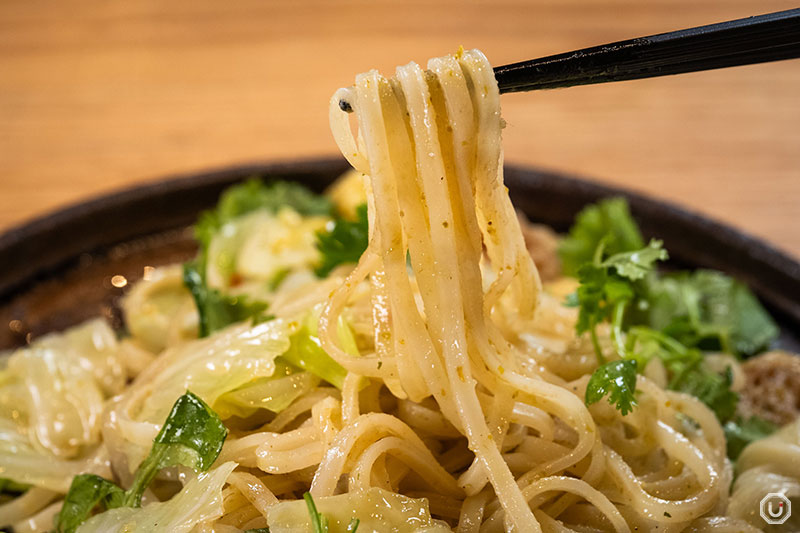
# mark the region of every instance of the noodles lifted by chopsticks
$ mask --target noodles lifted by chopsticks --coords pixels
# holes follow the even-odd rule
[[[382,379],[396,397],[418,402],[433,396],[444,420],[465,436],[474,458],[468,469],[455,473],[467,509],[486,501],[484,521],[500,525],[501,517],[521,531],[537,531],[565,512],[592,513],[620,532],[630,530],[623,514],[637,514],[649,524],[687,522],[709,511],[718,501],[725,468],[719,424],[709,418],[708,434],[694,444],[671,427],[676,413],[665,392],[652,385],[653,411],[641,417],[640,437],[636,457],[664,454],[663,462],[678,461],[692,489],[676,492],[677,500],[669,501],[650,495],[621,454],[602,442],[604,431],[575,393],[586,380],[569,385],[539,367],[519,346],[519,334],[533,324],[541,291],[537,271],[526,251],[517,219],[502,180],[501,120],[498,90],[488,61],[479,51],[470,51],[429,61],[427,72],[414,63],[399,68],[391,81],[374,71],[357,76],[355,87],[337,92],[331,100],[331,128],[343,154],[366,177],[370,201],[371,245],[345,284],[333,294],[320,323],[324,348],[351,373]],[[342,310],[356,286],[369,277],[374,308],[386,319],[375,323],[375,356],[351,357],[339,350],[328,326]],[[343,468],[337,441],[316,472],[311,493],[321,496],[332,494]],[[378,440],[386,430],[364,415],[356,419],[364,439]],[[354,109],[360,133],[354,138],[342,106]],[[598,489],[612,479],[619,485],[613,493]],[[359,412],[345,397],[344,412]],[[490,264],[481,271],[483,246]],[[548,308],[539,308],[539,320],[547,320]],[[494,495],[475,500],[486,490]]]
[[[489,62],[474,49],[430,60],[426,70],[411,62],[389,79],[374,71],[358,75],[352,87],[339,90],[330,101],[330,122],[336,142],[363,182],[368,211],[368,245],[354,268],[332,265],[314,276],[314,235],[334,222],[304,191],[292,206],[274,206],[223,220],[219,213],[203,222],[218,225],[196,264],[159,269],[127,295],[124,306],[130,337],[117,341],[106,325],[91,323],[70,337],[56,337],[13,354],[0,393],[0,435],[18,454],[11,460],[0,445],[0,464],[10,477],[35,486],[24,495],[0,506],[0,519],[24,531],[37,531],[66,505],[60,500],[76,473],[93,472],[126,488],[135,485],[158,443],[176,410],[170,407],[187,389],[217,412],[198,410],[221,434],[209,473],[194,474],[191,446],[175,456],[189,462],[166,463],[147,492],[141,510],[106,498],[91,502],[77,531],[151,531],[158,522],[172,531],[238,531],[268,527],[272,533],[300,532],[327,520],[331,531],[449,531],[464,533],[594,531],[753,531],[751,516],[726,509],[733,474],[722,429],[714,413],[696,397],[667,389],[666,370],[656,357],[635,378],[637,408],[625,416],[609,403],[584,404],[585,390],[598,364],[592,341],[575,333],[576,311],[566,307],[555,285],[543,288],[503,181],[499,91]],[[737,503],[766,488],[800,486],[764,467],[771,445],[782,446],[797,435],[788,432],[745,454],[756,488],[737,484]],[[255,324],[240,321],[247,297],[266,300]],[[216,322],[198,323],[195,305],[218,305]],[[47,388],[61,392],[55,410],[36,408]],[[594,345],[605,347],[613,343],[608,329],[598,327]],[[93,348],[76,357],[75,344],[88,335]],[[112,495],[129,494],[90,477]],[[245,202],[262,193],[245,185]],[[24,407],[13,405],[12,394],[25,398]],[[80,394],[69,393],[70,376]],[[65,428],[58,420],[81,420]],[[348,226],[358,240],[357,222]],[[123,388],[122,375],[133,380]]]

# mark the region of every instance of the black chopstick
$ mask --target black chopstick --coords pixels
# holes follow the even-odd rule
[[[497,67],[493,70],[502,93],[538,90],[637,79],[766,62],[800,57],[800,9],[790,10],[628,40]]]

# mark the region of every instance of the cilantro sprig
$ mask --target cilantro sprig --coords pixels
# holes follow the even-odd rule
[[[626,345],[626,356],[638,360],[641,369],[654,357],[660,358],[670,378],[667,388],[692,395],[704,402],[723,423],[734,416],[738,402],[738,395],[731,390],[732,376],[729,367],[724,373],[720,374],[707,370],[703,365],[704,355],[699,349],[686,346],[667,334],[645,326],[636,326],[629,329]]]
[[[621,336],[626,309],[641,291],[641,287],[636,282],[644,278],[652,271],[656,262],[666,260],[668,256],[660,241],[652,240],[647,247],[637,250],[617,253],[603,260],[603,256],[607,240],[603,239],[598,245],[591,262],[583,264],[578,270],[578,277],[580,284],[574,296],[569,299],[568,304],[579,307],[579,315],[576,329],[578,334],[590,332],[598,362],[602,364],[606,359],[599,344],[596,328],[601,322],[609,322],[612,326],[612,336],[620,356],[625,356]]]
[[[632,369],[642,370],[654,358],[659,358],[668,372],[670,389],[685,392],[698,398],[711,408],[722,423],[730,425],[730,434],[744,440],[765,429],[765,425],[736,418],[738,395],[730,389],[732,378],[729,371],[721,374],[708,370],[703,363],[705,350],[722,351],[741,356],[748,356],[767,348],[777,335],[777,326],[745,285],[722,273],[708,270],[661,274],[654,267],[668,257],[660,241],[652,240],[646,247],[624,199],[612,197],[581,211],[559,250],[565,273],[576,275],[580,284],[575,293],[568,298],[567,304],[580,308],[576,329],[578,334],[589,333],[600,365],[590,379],[586,394],[586,404],[594,403],[607,395],[624,415],[636,405],[634,380],[631,376]],[[597,333],[599,324],[606,324],[610,328],[614,360],[608,363]]]
[[[645,245],[639,229],[632,217],[625,198],[610,198],[589,206],[579,213],[567,237],[562,240],[559,247],[559,254],[565,274],[574,276],[585,263],[592,261],[599,243],[604,242],[605,253],[609,255],[640,249]]]
[[[55,522],[57,533],[73,533],[89,516],[95,508],[110,509],[121,507],[140,507],[143,493],[161,469],[181,465],[200,471],[207,471],[218,456],[227,435],[227,429],[214,411],[197,396],[187,390],[176,402],[155,439],[149,455],[140,465],[129,490],[124,490],[112,482],[94,474],[82,474],[74,478]]]

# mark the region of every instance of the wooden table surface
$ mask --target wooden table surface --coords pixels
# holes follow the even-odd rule
[[[5,0],[0,3],[0,230],[60,206],[111,190],[177,173],[242,162],[337,153],[327,125],[327,101],[336,88],[351,84],[355,74],[374,67],[391,74],[397,65],[451,52],[460,46],[481,48],[495,65],[622,39],[794,7],[797,0],[484,0],[350,1],[88,0]],[[667,78],[504,96],[506,160],[574,172],[669,199],[741,227],[800,258],[800,60]]]

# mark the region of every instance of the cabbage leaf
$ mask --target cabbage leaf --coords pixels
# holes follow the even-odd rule
[[[434,533],[443,533],[452,531],[447,525],[431,517],[427,500],[411,498],[375,487],[362,492],[347,493],[334,496],[314,498],[315,510],[326,518],[329,533],[346,533],[354,518],[358,519],[358,533],[417,533],[421,532]],[[312,520],[307,503],[303,500],[280,502],[269,509],[267,519],[270,533],[306,533],[311,530]]]
[[[3,415],[0,429],[0,468],[7,467],[4,477],[41,486],[44,478],[50,477],[46,472],[35,482],[39,469],[31,466],[33,475],[18,479],[9,473],[23,457],[33,461],[38,456],[43,460],[78,458],[91,451],[92,447],[99,442],[100,420],[106,398],[124,387],[125,375],[117,354],[117,342],[115,334],[102,319],[95,319],[60,333],[49,334],[36,340],[27,347],[18,350],[8,358],[6,367],[0,374],[0,402]],[[19,457],[5,457],[4,451],[14,455],[19,448]],[[43,485],[53,485],[48,481]]]
[[[151,393],[143,402],[142,409],[137,418],[142,421],[157,423],[163,421],[173,403],[185,390],[190,390],[212,407],[220,396],[258,378],[273,376],[276,368],[275,359],[289,349],[293,326],[283,319],[275,319],[253,326],[238,324],[227,328],[209,337],[182,344],[166,351],[147,369],[145,378],[152,378]]]
[[[290,348],[282,355],[282,359],[299,368],[303,369],[335,386],[340,389],[347,374],[346,370],[322,349],[318,335],[318,326],[321,307],[317,306],[305,319],[298,330],[292,335]],[[353,333],[343,316],[340,315],[337,325],[337,332],[338,340],[345,352],[355,355],[359,353]]]
[[[161,469],[181,465],[200,471],[207,471],[219,455],[227,435],[227,430],[217,415],[201,399],[187,391],[175,404],[154,441],[149,456],[140,464],[130,488],[126,492],[112,482],[92,474],[82,474],[74,478],[56,520],[57,533],[73,533],[98,505],[110,510],[125,507],[140,507],[143,493]]]
[[[232,462],[227,462],[206,473],[202,473],[187,483],[180,492],[167,501],[152,503],[140,508],[124,507],[112,509],[94,516],[85,522],[77,529],[77,533],[187,533],[200,524],[204,524],[222,516],[223,512],[222,489],[228,477],[237,465]]]
[[[173,340],[178,342],[197,338],[198,320],[192,295],[184,284],[181,265],[170,265],[156,268],[147,277],[134,284],[122,300],[125,324],[132,337],[142,346],[153,353],[159,353],[169,345]]]
[[[63,493],[67,492],[70,480],[75,476],[83,472],[92,472],[103,473],[107,471],[102,457],[90,452],[85,458],[69,460],[56,458],[46,451],[34,448],[27,435],[21,432],[14,421],[4,418],[0,418],[0,467],[3,477],[17,482]]]
[[[276,371],[272,376],[259,378],[240,387],[224,394],[214,403],[214,410],[224,419],[234,415],[243,418],[250,416],[259,409],[266,409],[274,413],[278,413],[287,407],[300,396],[310,391],[319,384],[319,378],[308,372],[299,371],[279,358],[276,361]]]

